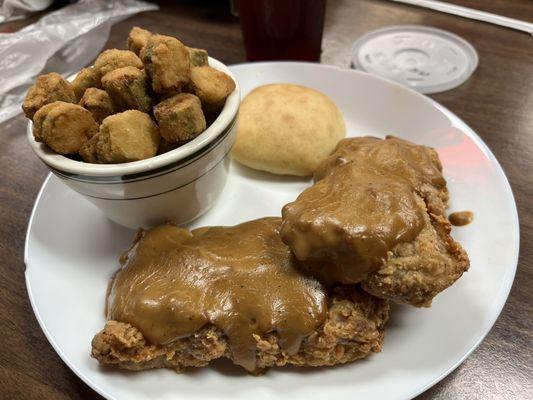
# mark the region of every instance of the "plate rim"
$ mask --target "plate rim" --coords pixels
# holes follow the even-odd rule
[[[506,303],[513,285],[518,265],[520,246],[520,222],[514,194],[506,174],[498,160],[487,145],[476,132],[454,113],[441,104],[425,95],[391,80],[365,72],[332,65],[302,62],[282,61],[268,61],[264,62],[242,63],[228,65],[228,69],[254,67],[275,67],[280,65],[290,65],[331,69],[344,73],[351,73],[364,76],[384,82],[415,95],[428,102],[453,122],[457,123],[465,135],[474,141],[496,168],[496,172],[508,190],[513,206],[513,223],[516,228],[513,233],[516,244],[516,250],[513,256],[513,268],[506,271],[498,295],[499,301],[492,306],[495,312],[491,313],[492,317],[488,319],[482,333],[471,348],[454,363],[433,380],[422,387],[416,388],[405,399],[412,399],[435,385],[446,377],[465,361],[480,344],[491,330],[499,317]],[[25,282],[31,306],[40,327],[48,341],[64,363],[86,384],[103,397],[110,400],[120,400],[102,389],[72,363],[53,338],[47,328],[37,307],[31,288],[29,273],[29,259],[28,255],[30,238],[35,215],[42,196],[53,174],[49,173],[40,188],[33,205],[27,227],[24,246]]]

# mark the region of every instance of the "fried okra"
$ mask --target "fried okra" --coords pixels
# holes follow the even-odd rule
[[[127,41],[127,45],[128,49],[138,55],[139,55],[142,49],[146,44],[149,38],[153,35],[150,31],[137,27],[133,27],[130,32]]]
[[[186,93],[182,93],[171,97],[163,101],[154,107],[154,114],[160,128],[161,135],[167,142],[176,143],[193,139],[206,129],[206,121],[203,114],[200,101],[197,96]]]
[[[149,115],[137,110],[130,110],[107,117],[100,126],[100,130],[96,144],[96,156],[99,162],[104,163],[120,163],[136,161],[152,157],[156,155],[160,140],[159,129]]]
[[[223,107],[226,99],[235,88],[235,83],[231,77],[224,73],[208,66],[196,67],[191,69],[191,75],[188,90],[195,94],[201,101],[203,110],[207,113],[219,112]]]
[[[182,143],[180,142],[172,143],[166,140],[162,137],[161,138],[159,146],[157,153],[159,155],[173,150],[179,147]]]
[[[79,103],[79,105],[91,112],[95,120],[99,124],[101,124],[103,120],[114,112],[113,106],[110,98],[107,92],[103,90],[91,87],[86,90]]]
[[[100,163],[97,156],[97,151],[96,146],[99,139],[99,133],[94,134],[88,141],[84,143],[80,149],[79,154],[85,162],[92,163]]]
[[[126,50],[110,49],[101,53],[95,61],[94,66],[98,72],[100,77],[102,77],[113,70],[129,66],[139,69],[143,69],[143,64],[139,57],[134,52]]]
[[[98,130],[98,125],[95,121],[91,113],[79,105],[58,101],[40,108],[35,114],[33,132],[36,141],[45,142],[51,149],[60,154],[73,154],[78,153],[81,148]]]
[[[110,97],[114,106],[117,111],[124,111],[130,109],[136,109],[145,112],[150,112],[153,105],[152,99],[149,94],[150,88],[147,76],[145,72],[134,67],[129,66],[114,70],[103,76],[102,81],[102,85]]]
[[[48,74],[39,76],[34,84],[29,90],[22,106],[24,112],[27,118],[32,119],[38,110],[45,105],[58,101],[63,101],[69,103],[76,103],[76,97],[72,85],[60,75],[54,72]]]
[[[59,104],[59,102],[56,102],[45,105],[38,110],[39,112],[34,114],[33,123],[33,127],[32,131],[34,138],[37,142],[43,142],[42,133],[42,129],[44,120],[48,112]]]
[[[206,50],[202,49],[188,47],[189,56],[191,65],[191,67],[195,67],[206,66],[208,65],[208,53]]]
[[[72,84],[74,92],[78,101],[80,100],[85,92],[89,88],[101,88],[100,77],[98,71],[93,67],[88,67],[81,70],[73,81]]]
[[[148,40],[146,46],[142,49],[141,56],[146,70],[152,81],[153,90],[157,93],[179,92],[182,88],[190,79],[190,64],[189,53],[186,46],[175,38],[162,35],[152,35]]]

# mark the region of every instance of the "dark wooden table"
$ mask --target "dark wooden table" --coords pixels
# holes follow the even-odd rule
[[[430,96],[455,113],[473,128],[491,148],[507,173],[517,201],[521,224],[521,251],[516,279],[507,303],[494,327],[476,351],[449,376],[422,395],[418,399],[520,399],[533,398],[533,328],[532,324],[533,238],[533,38],[525,33],[405,5],[376,0],[329,0],[323,44],[322,62],[348,67],[351,43],[365,32],[388,25],[405,24],[424,24],[448,30],[462,36],[475,46],[480,56],[479,67],[471,79],[460,87],[451,91]],[[20,115],[0,125],[0,352],[0,399],[97,399],[101,398],[75,376],[52,349],[40,329],[28,301],[24,278],[23,246],[27,223],[36,195],[48,171],[32,154],[25,137],[26,120]],[[106,47],[122,47],[128,31],[134,25],[177,36],[190,46],[207,48],[211,55],[228,64],[243,62],[245,58],[238,21],[228,13],[225,1],[177,1],[170,5],[162,5],[160,11],[140,14],[114,26]],[[533,22],[533,0],[455,0],[456,3]],[[16,29],[28,22],[18,22],[7,26],[0,26],[0,30]]]

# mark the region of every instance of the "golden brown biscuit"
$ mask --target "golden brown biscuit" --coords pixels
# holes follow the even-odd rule
[[[157,93],[179,92],[184,85],[190,80],[190,64],[189,53],[186,47],[177,39],[169,36],[159,35],[152,35],[148,40],[141,53],[141,57],[144,63],[146,70],[152,81],[153,90]]]
[[[146,44],[149,39],[153,34],[149,31],[136,26],[131,29],[127,41],[127,45],[128,49],[138,55],[139,55],[142,49]]]
[[[141,160],[152,157],[156,155],[160,139],[159,129],[149,115],[137,110],[129,110],[124,112],[107,117],[102,123],[100,127],[99,137],[96,146],[96,153],[98,161],[104,163],[121,163]]]
[[[204,112],[209,113],[219,112],[223,107],[228,96],[232,93],[236,86],[232,78],[228,75],[209,66],[203,66],[201,67],[195,67],[191,69],[191,75],[188,90],[196,95],[200,99]]]
[[[154,107],[154,114],[160,128],[161,135],[167,142],[176,143],[193,139],[206,129],[206,121],[202,111],[200,100],[194,95],[186,93],[182,93],[164,100]]]
[[[139,69],[143,69],[143,64],[141,60],[134,52],[126,50],[110,49],[101,53],[95,61],[94,67],[98,72],[99,76],[102,77],[113,70],[129,66]]]
[[[152,99],[149,92],[150,88],[148,80],[145,71],[130,66],[116,69],[108,73],[102,77],[102,84],[104,88],[109,95],[116,111],[124,111],[130,109],[136,109],[145,112],[150,112],[153,104]]]
[[[313,89],[293,84],[271,84],[256,88],[245,97],[241,105],[237,138],[233,151],[233,158],[248,167],[283,175],[309,176],[326,157],[332,152],[339,141],[345,136],[346,130],[342,113],[333,101],[325,95]]]
[[[108,94],[103,90],[91,87],[85,91],[79,103],[80,105],[91,112],[95,120],[99,124],[101,124],[103,120],[114,112],[113,106],[110,98]]]
[[[51,149],[60,154],[73,154],[78,153],[84,143],[90,139],[98,130],[98,125],[95,121],[91,113],[79,105],[65,102],[54,102],[40,109],[35,115],[36,124],[35,122],[33,133],[36,140],[41,141],[48,145]]]
[[[48,74],[39,76],[34,84],[29,90],[22,106],[24,112],[27,118],[33,119],[34,115],[42,106],[58,101],[62,101],[70,103],[76,103],[76,97],[72,85],[60,75],[54,72]]]
[[[77,75],[72,84],[77,99],[80,100],[85,92],[87,88],[101,88],[100,76],[97,70],[93,67],[89,67],[87,68],[83,68]]]

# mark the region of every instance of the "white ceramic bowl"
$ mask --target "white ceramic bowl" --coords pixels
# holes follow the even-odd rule
[[[212,206],[224,187],[227,178],[230,160],[230,151],[236,139],[236,127],[240,102],[240,90],[237,80],[226,66],[217,60],[209,58],[209,65],[231,76],[236,84],[236,88],[227,99],[225,105],[217,119],[202,133],[195,139],[172,151],[144,160],[121,164],[93,164],[76,161],[55,153],[45,145],[34,140],[32,132],[32,122],[27,125],[27,137],[34,152],[62,182],[99,208],[108,218],[121,225],[131,228],[145,227],[171,221],[181,224],[191,221],[205,212]]]

